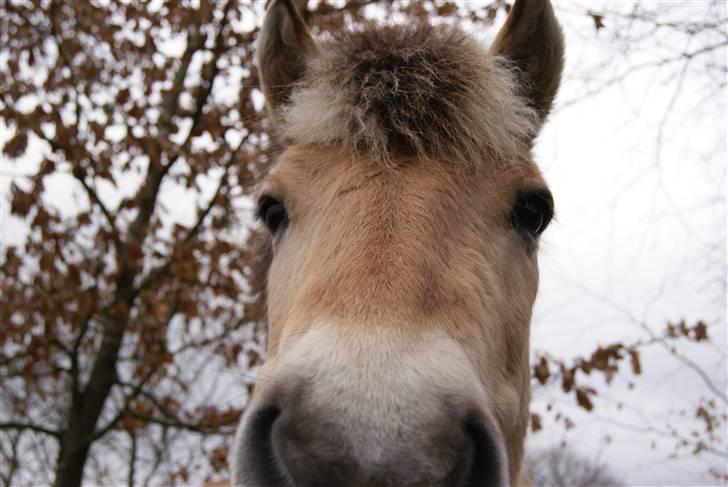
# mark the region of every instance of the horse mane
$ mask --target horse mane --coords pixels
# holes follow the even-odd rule
[[[339,144],[356,154],[388,162],[399,156],[426,157],[471,164],[482,161],[486,153],[498,160],[513,161],[523,156],[539,126],[536,113],[517,92],[516,71],[505,59],[491,53],[458,26],[429,24],[419,22],[408,25],[379,25],[367,24],[324,40],[306,62],[304,76],[292,91],[287,104],[283,109],[283,134],[290,142],[305,144]]]

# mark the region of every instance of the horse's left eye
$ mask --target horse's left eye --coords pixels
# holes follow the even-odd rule
[[[288,213],[283,203],[274,197],[269,195],[265,195],[259,199],[258,206],[257,215],[274,235],[283,229],[288,224]]]
[[[554,210],[554,205],[553,198],[550,191],[545,188],[537,188],[535,189],[526,189],[518,192],[510,214],[510,221],[512,226],[525,237],[532,239],[536,238],[543,232],[550,222],[553,216]]]

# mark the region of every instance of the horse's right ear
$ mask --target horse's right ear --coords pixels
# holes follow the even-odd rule
[[[304,74],[306,55],[316,49],[316,44],[293,0],[272,0],[268,6],[264,22],[259,35],[256,55],[262,89],[266,99],[269,112],[275,122],[280,122],[280,109],[288,100],[291,91],[294,85]],[[295,1],[301,8],[305,9],[307,0]]]
[[[491,51],[508,59],[512,64],[519,76],[519,92],[536,111],[541,124],[550,111],[559,86],[564,64],[564,40],[562,32],[553,10],[550,0],[516,0],[511,8],[505,24],[499,32],[492,46]]]

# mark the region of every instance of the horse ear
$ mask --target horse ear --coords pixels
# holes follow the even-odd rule
[[[273,0],[269,4],[261,31],[259,35],[256,55],[262,90],[266,98],[267,104],[274,121],[278,122],[280,117],[280,109],[288,100],[291,91],[294,85],[304,74],[306,55],[316,49],[316,45],[296,5],[305,10],[307,0]]]
[[[560,83],[564,62],[564,42],[562,32],[554,13],[550,0],[516,0],[504,25],[499,32],[491,48],[491,52],[507,58],[516,69],[519,79],[519,92],[537,112],[541,124],[550,111]]]

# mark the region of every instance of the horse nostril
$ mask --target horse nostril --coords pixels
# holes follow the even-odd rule
[[[468,420],[462,425],[462,435],[460,445],[457,449],[457,460],[449,474],[444,480],[443,485],[457,487],[505,487],[507,483],[503,476],[505,472],[504,457],[496,435],[489,426],[488,421]]]
[[[279,469],[288,481],[285,485],[294,485],[299,487],[355,485],[358,466],[357,456],[350,450],[350,445],[336,423],[319,419],[309,411],[294,406],[285,410],[275,422],[270,435],[273,454]]]
[[[467,422],[464,427],[468,446],[467,467],[464,471],[465,474],[457,485],[464,487],[475,487],[490,486],[505,487],[506,483],[504,476],[507,468],[504,464],[504,457],[500,447],[494,435],[487,426],[476,422]]]
[[[234,469],[236,485],[262,487],[287,486],[306,487],[359,485],[374,486],[408,486],[423,485],[445,487],[506,487],[508,475],[507,461],[498,430],[488,417],[478,412],[469,414],[459,422],[453,414],[436,415],[426,424],[417,423],[418,427],[389,431],[373,422],[344,426],[340,420],[316,411],[301,402],[293,402],[282,409],[273,404],[250,411],[239,445],[241,454]]]
[[[246,475],[253,480],[253,485],[270,486],[286,485],[287,478],[277,460],[272,443],[272,434],[274,425],[281,412],[277,406],[268,406],[256,411],[250,421],[250,426],[246,439],[245,450],[251,454],[245,465]]]

